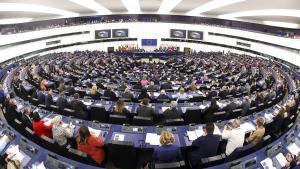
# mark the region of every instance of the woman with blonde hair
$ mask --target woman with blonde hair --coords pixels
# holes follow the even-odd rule
[[[114,109],[113,110],[113,114],[122,115],[129,115],[130,113],[126,108],[123,100],[119,99],[116,103],[116,105]]]
[[[180,161],[181,159],[181,151],[179,147],[173,144],[175,140],[175,138],[173,134],[171,132],[167,131],[163,131],[161,134],[160,139],[160,141],[159,139],[161,145],[158,147],[154,149],[153,160],[154,163],[166,163]]]
[[[90,91],[90,96],[93,97],[91,98],[95,100],[100,98],[100,95],[97,90],[97,86],[95,85],[93,85]]]
[[[179,100],[184,100],[188,99],[188,96],[185,92],[184,88],[182,86],[179,90],[179,93],[177,93],[176,98]]]

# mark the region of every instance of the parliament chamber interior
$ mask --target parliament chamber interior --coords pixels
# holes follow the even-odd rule
[[[204,168],[217,169],[300,169],[300,123],[299,119],[300,87],[300,0],[126,0],[0,0],[0,169],[171,169],[200,169]]]

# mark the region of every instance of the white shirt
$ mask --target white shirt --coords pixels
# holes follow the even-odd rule
[[[239,127],[231,130],[223,130],[222,137],[222,139],[226,139],[227,140],[226,151],[226,155],[230,155],[236,148],[241,147],[242,147],[244,142],[245,136],[245,131]]]

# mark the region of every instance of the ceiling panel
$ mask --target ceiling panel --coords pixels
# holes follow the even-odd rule
[[[126,8],[121,1],[122,0],[94,0],[112,12],[120,13],[124,13],[128,11],[127,10]]]
[[[146,12],[151,12],[156,13],[158,10],[163,0],[140,0],[140,3],[141,11]]]
[[[210,1],[211,0],[183,0],[170,12],[179,13],[185,13],[193,9]]]

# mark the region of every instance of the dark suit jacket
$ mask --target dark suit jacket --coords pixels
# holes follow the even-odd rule
[[[29,118],[31,117],[29,117],[24,114],[22,114],[21,117],[22,122],[25,126],[26,127],[30,128],[31,130],[32,128],[32,120]]]
[[[250,108],[251,102],[249,101],[247,102],[243,101],[241,106],[242,108],[242,115],[246,115],[248,112]]]
[[[168,109],[163,112],[163,113],[165,120],[170,119],[174,119],[181,118],[182,112],[177,109]]]
[[[104,97],[108,97],[112,99],[116,99],[117,98],[115,93],[113,91],[105,90],[104,95]]]
[[[88,115],[86,111],[87,109],[85,105],[79,100],[75,99],[71,102],[71,106],[72,108],[75,112],[75,117],[83,119],[86,119]]]
[[[154,109],[153,108],[142,105],[138,107],[136,113],[137,111],[138,116],[147,117],[153,117],[154,111]]]
[[[169,100],[170,99],[168,95],[164,95],[163,93],[163,95],[161,94],[156,98],[159,100]]]
[[[233,102],[229,103],[224,109],[225,110],[227,114],[231,114],[234,109],[236,109],[237,105]]]
[[[38,102],[40,104],[45,104],[45,94],[44,93],[40,91],[37,96]]]
[[[52,95],[48,94],[47,94],[45,98],[45,104],[47,107],[51,107],[49,106],[53,104],[53,100]]]
[[[60,109],[58,110],[63,111],[63,109],[67,107],[68,105],[67,99],[63,97],[58,97],[57,101],[56,102],[56,106]]]
[[[198,138],[192,142],[192,150],[189,154],[189,159],[193,167],[194,168],[195,168],[199,167],[201,160],[201,158],[204,158],[214,156],[218,153],[217,152],[221,138],[221,136],[219,135],[209,135],[205,136],[202,136]]]

